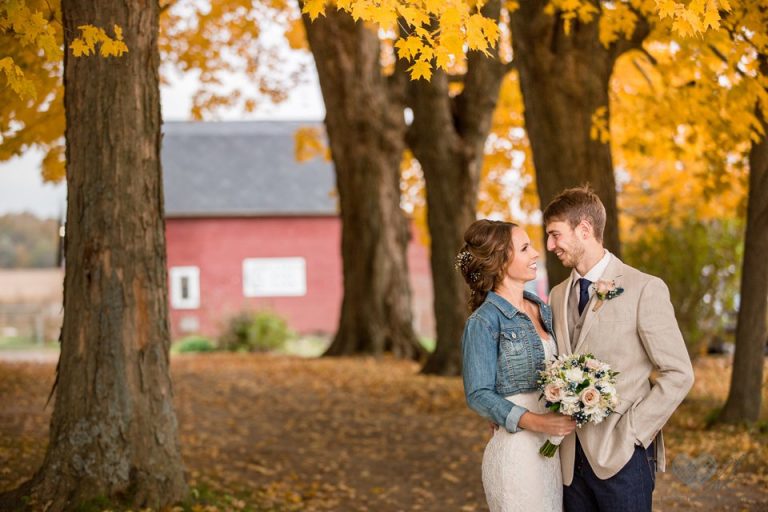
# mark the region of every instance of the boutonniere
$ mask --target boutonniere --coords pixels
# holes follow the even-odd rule
[[[597,312],[607,300],[610,300],[621,295],[625,290],[621,287],[616,285],[615,280],[597,280],[593,285],[598,301],[595,305],[592,311]]]

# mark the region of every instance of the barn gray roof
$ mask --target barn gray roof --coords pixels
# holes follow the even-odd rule
[[[335,179],[331,163],[318,158],[299,163],[295,158],[294,135],[298,128],[311,126],[322,127],[319,122],[269,121],[239,121],[235,122],[165,122],[163,128],[162,159],[166,217],[306,215],[336,215]]]

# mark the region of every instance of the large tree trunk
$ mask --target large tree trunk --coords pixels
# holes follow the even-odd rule
[[[408,144],[422,167],[426,186],[427,218],[431,241],[431,264],[437,337],[436,348],[423,369],[424,373],[459,375],[461,371],[461,336],[468,313],[468,289],[461,276],[454,268],[455,256],[463,243],[463,233],[476,217],[476,206],[486,140],[490,131],[492,118],[504,76],[508,68],[498,60],[497,53],[490,57],[474,51],[468,56],[468,68],[463,80],[463,91],[453,99],[448,91],[449,80],[445,72],[436,69],[431,81],[417,80],[408,83],[408,103],[414,114],[414,120],[407,133]],[[498,20],[500,15],[500,1],[494,0],[485,5],[484,15]]]
[[[381,73],[379,40],[377,34],[360,22],[356,23],[348,14],[329,9],[326,15],[312,22],[305,16],[304,20],[310,46],[315,60],[326,109],[325,122],[335,169],[342,224],[342,245],[344,292],[339,329],[326,355],[381,354],[386,351],[403,358],[419,358],[424,354],[413,329],[411,294],[406,253],[410,234],[410,225],[400,206],[400,167],[404,146],[405,127],[401,84],[395,85]]]
[[[764,357],[764,352],[768,338],[768,267],[765,263],[765,258],[768,253],[768,137],[764,137],[758,143],[753,142],[749,156],[750,169],[746,231],[741,281],[740,304],[737,323],[735,351],[729,396],[719,418],[723,422],[733,423],[758,421],[760,415]],[[758,107],[756,113],[764,129],[768,134],[768,126]],[[764,76],[768,76],[768,59],[763,55],[762,65]]]
[[[49,443],[42,468],[18,493],[31,497],[31,510],[71,510],[94,498],[105,498],[137,508],[158,508],[177,502],[186,495],[169,372],[169,334],[162,187],[160,161],[160,109],[157,41],[159,8],[156,1],[131,3],[63,0],[62,8],[66,49],[79,32],[78,27],[90,23],[102,27],[121,26],[130,51],[120,58],[72,57],[67,50],[64,65],[68,197],[63,328]]]
[[[542,209],[563,189],[589,183],[604,203],[608,215],[604,238],[605,246],[616,255],[620,255],[616,185],[609,143],[593,140],[590,135],[593,114],[601,107],[606,108],[606,120],[609,120],[609,82],[616,59],[624,52],[638,47],[650,31],[647,23],[641,16],[631,40],[620,40],[605,48],[599,40],[599,18],[588,24],[574,22],[569,35],[565,34],[561,14],[547,15],[544,10],[547,0],[520,1],[520,8],[511,13],[511,28],[515,63],[519,72],[525,110],[524,117],[533,155],[538,193]],[[547,271],[551,287],[565,279],[569,273],[551,253],[547,255]],[[593,1],[599,9],[599,2]]]

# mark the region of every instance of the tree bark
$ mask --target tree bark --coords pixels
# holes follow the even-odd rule
[[[313,22],[305,15],[304,20],[310,47],[314,56],[326,109],[325,123],[335,169],[342,225],[342,246],[344,293],[339,328],[326,355],[379,354],[390,352],[399,357],[419,359],[424,353],[413,329],[411,294],[406,253],[410,234],[409,222],[400,206],[400,166],[404,149],[405,122],[402,83],[383,75],[380,66],[380,48],[377,34],[347,14],[329,9],[327,13]]]
[[[542,209],[563,189],[589,183],[605,205],[607,217],[604,239],[605,247],[618,256],[620,251],[615,177],[609,144],[591,138],[592,116],[598,108],[605,107],[609,121],[609,82],[616,59],[623,53],[640,45],[649,32],[649,25],[641,15],[631,40],[621,39],[605,48],[599,40],[599,18],[586,25],[574,20],[569,36],[565,34],[560,13],[552,15],[545,13],[546,0],[520,1],[520,8],[511,13],[511,28],[515,63],[519,72],[525,110],[524,117],[536,171],[536,183]],[[551,287],[565,279],[569,273],[552,254],[547,254],[547,271]],[[592,2],[600,10],[600,2]]]
[[[759,142],[753,142],[749,155],[749,185],[744,254],[742,269],[740,303],[737,322],[735,350],[729,395],[719,418],[721,422],[731,423],[754,422],[759,419],[761,407],[763,376],[764,352],[768,338],[768,268],[765,264],[765,258],[768,253],[768,137],[764,136]],[[758,105],[756,112],[765,133],[768,133],[768,125]],[[762,55],[761,70],[764,76],[768,76],[768,57]]]
[[[475,220],[478,191],[486,142],[503,79],[509,67],[498,60],[498,53],[488,57],[479,52],[470,52],[462,92],[452,99],[449,94],[447,73],[436,69],[431,81],[420,80],[408,82],[408,105],[413,109],[414,119],[407,133],[407,142],[422,167],[426,187],[427,217],[431,242],[431,269],[433,278],[434,300],[437,339],[435,352],[431,355],[422,371],[429,374],[460,375],[462,367],[460,346],[464,323],[468,315],[468,289],[461,276],[454,268],[455,255],[463,244],[463,232]],[[498,20],[500,16],[500,1],[493,0],[484,7],[483,12],[485,16]]]
[[[78,27],[87,23],[106,28],[116,24],[122,28],[130,51],[120,58],[74,57],[66,50],[64,68],[68,201],[63,325],[49,443],[42,467],[31,480],[14,493],[28,497],[30,510],[69,511],[98,497],[135,507],[158,509],[183,499],[187,492],[180,455],[169,368],[169,334],[163,204],[160,158],[160,109],[157,41],[159,8],[156,1],[132,3],[63,0],[62,9],[66,49],[79,32]]]

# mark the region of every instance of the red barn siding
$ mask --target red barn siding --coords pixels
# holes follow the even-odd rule
[[[171,325],[173,338],[184,335],[179,326],[185,317],[195,317],[199,325],[198,332],[212,336],[218,335],[227,318],[241,310],[271,309],[286,318],[291,328],[302,334],[318,332],[333,333],[337,328],[342,297],[342,267],[340,251],[341,226],[338,217],[257,217],[253,218],[171,218],[166,221],[168,267],[197,266],[200,273],[200,305],[198,309],[185,310],[171,309]],[[299,297],[244,297],[242,267],[244,258],[303,257],[306,262],[306,295]],[[414,309],[417,330],[428,336],[433,335],[431,284],[427,249],[415,237],[409,251],[409,262],[414,290]]]

